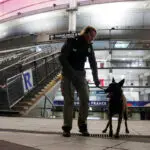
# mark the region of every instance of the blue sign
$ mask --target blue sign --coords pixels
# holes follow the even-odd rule
[[[105,94],[104,90],[98,90],[100,91],[96,91],[96,94]]]
[[[149,106],[150,108],[150,101],[128,101],[127,103],[128,107],[148,107]],[[108,101],[89,101],[89,106],[97,106],[105,108],[108,106]],[[55,106],[63,106],[64,105],[64,101],[56,100],[54,100],[53,103]],[[79,101],[75,101],[74,104],[74,106],[79,106]]]
[[[89,101],[89,106],[95,106],[106,107],[108,105],[108,101]],[[64,101],[54,100],[53,102],[54,106],[63,106],[64,105]],[[74,104],[74,106],[79,106],[79,101],[75,101]]]

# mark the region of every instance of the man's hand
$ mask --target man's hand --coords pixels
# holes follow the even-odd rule
[[[94,82],[97,88],[98,87],[100,86],[100,83],[98,79],[94,81]]]
[[[100,81],[98,79],[94,81],[94,82],[96,86],[96,87],[100,88],[104,90],[104,88],[100,86]]]

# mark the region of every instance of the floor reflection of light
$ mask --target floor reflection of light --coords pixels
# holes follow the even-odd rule
[[[116,117],[112,117],[112,120],[118,120],[118,118]]]
[[[93,117],[91,116],[86,119],[91,120],[100,120],[102,118],[98,117]]]

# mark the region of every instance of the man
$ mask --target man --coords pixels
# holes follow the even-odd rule
[[[95,55],[93,50],[92,43],[91,43],[94,39],[96,35],[96,29],[90,26],[89,26],[84,29],[81,32],[79,36],[75,38],[71,38],[67,39],[62,48],[61,53],[59,59],[62,66],[62,73],[63,77],[61,87],[63,92],[62,94],[64,97],[64,113],[63,111],[64,119],[64,123],[62,127],[63,131],[63,136],[68,137],[70,137],[70,130],[72,129],[72,125],[74,98],[74,90],[76,90],[78,94],[80,102],[79,111],[78,122],[79,132],[81,132],[83,136],[89,136],[89,133],[87,129],[88,104],[89,100],[89,93],[88,84],[85,78],[85,71],[84,66],[87,58],[87,56],[89,61],[92,72],[94,82],[97,87],[99,86],[99,83],[97,71],[97,64],[95,59]]]

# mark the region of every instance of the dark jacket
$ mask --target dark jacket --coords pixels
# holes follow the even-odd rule
[[[94,81],[96,81],[98,80],[97,71],[97,64],[95,59],[95,55],[93,49],[92,44],[88,44],[87,42],[83,36],[79,36],[75,38],[71,38],[67,39],[63,46],[61,50],[61,53],[59,59],[62,65],[63,69],[63,75],[64,75],[70,78],[71,76],[72,78],[75,74],[74,70],[75,71],[84,71],[84,66],[87,58],[88,58],[92,72]]]

